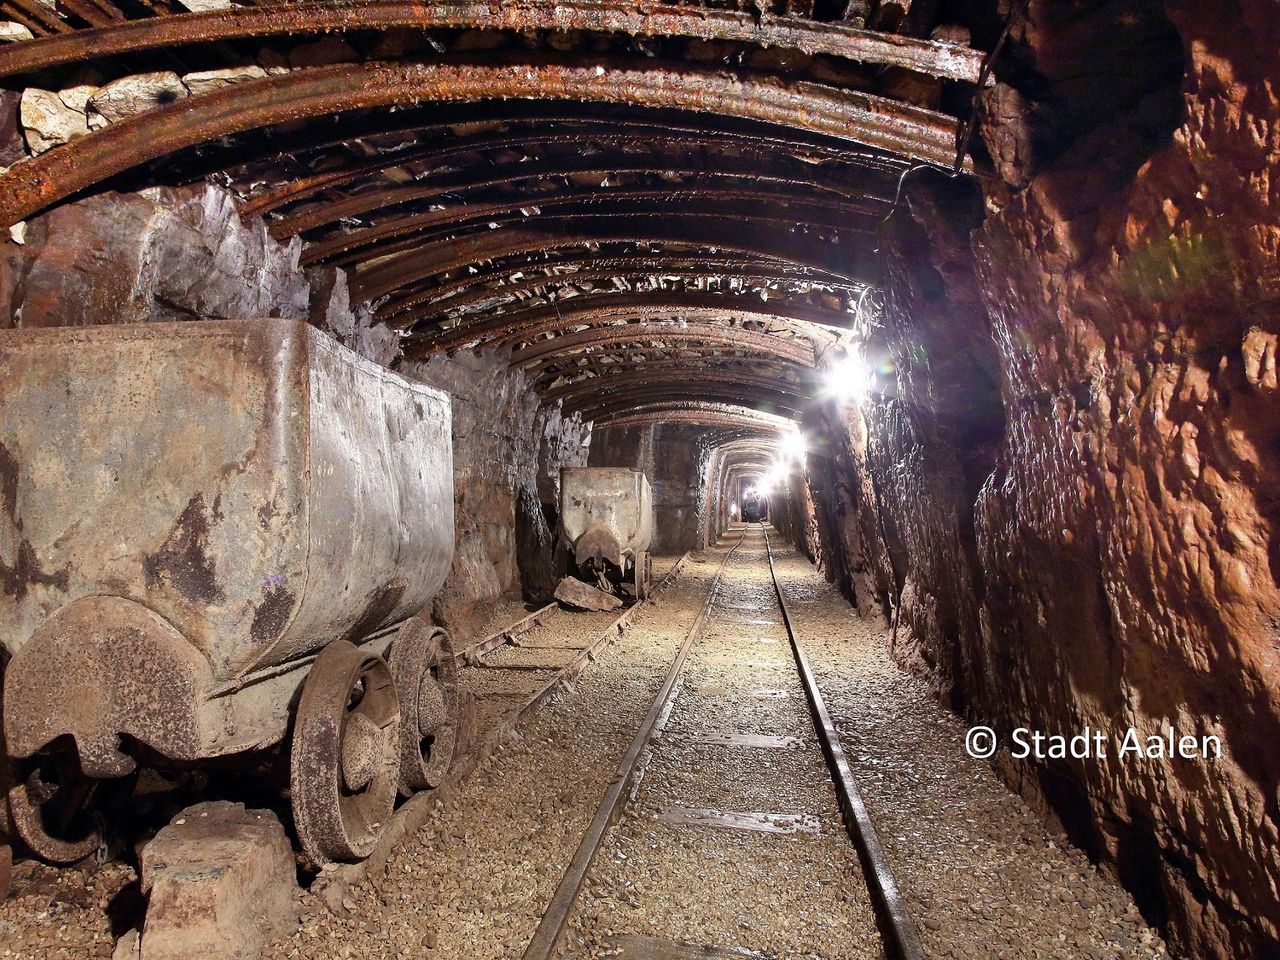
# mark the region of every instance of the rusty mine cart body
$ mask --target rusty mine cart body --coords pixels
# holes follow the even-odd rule
[[[607,589],[616,581],[629,586],[637,600],[645,599],[651,576],[649,548],[653,532],[653,517],[650,485],[644,473],[627,468],[605,467],[563,468],[561,475],[560,507],[561,543],[564,553],[565,572],[576,574]]]
[[[60,863],[79,859],[96,849],[100,834],[84,811],[85,795],[128,777],[138,764],[179,767],[283,744],[290,732],[290,793],[299,841],[313,863],[358,859],[370,853],[391,813],[396,795],[434,785],[449,765],[456,734],[456,675],[447,636],[414,616],[435,595],[451,567],[454,535],[450,401],[446,395],[391,374],[301,322],[270,319],[0,331],[0,638],[5,656],[3,714],[8,825],[38,855]]]

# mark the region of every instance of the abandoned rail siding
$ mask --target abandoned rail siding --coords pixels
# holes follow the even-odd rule
[[[0,955],[11,958],[516,957],[1269,960],[1280,956],[1280,334],[1280,7],[1272,0],[676,0],[658,3],[353,0],[0,0]]]

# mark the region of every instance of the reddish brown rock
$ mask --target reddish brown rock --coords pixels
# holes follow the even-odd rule
[[[565,577],[559,583],[554,593],[555,599],[562,604],[576,609],[590,611],[607,611],[620,608],[622,603],[619,598],[573,577]]]
[[[298,924],[296,868],[292,847],[275,815],[265,810],[246,810],[243,804],[218,801],[198,804],[182,811],[145,846],[142,855],[142,888],[150,896],[140,946],[142,960],[196,960],[201,957],[246,960],[260,956],[267,940],[291,934]]]

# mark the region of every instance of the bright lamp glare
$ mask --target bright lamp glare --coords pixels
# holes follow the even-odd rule
[[[850,352],[828,369],[824,379],[824,393],[839,400],[849,400],[862,397],[871,385],[871,370],[864,360],[855,353]]]
[[[781,437],[779,444],[779,451],[784,461],[791,461],[802,462],[807,451],[805,439],[802,433],[797,429],[792,429]]]

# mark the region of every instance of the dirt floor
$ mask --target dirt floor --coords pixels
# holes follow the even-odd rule
[[[651,751],[641,787],[605,840],[568,930],[570,956],[610,956],[647,942],[679,942],[741,951],[733,956],[835,958],[882,955],[855,854],[843,830],[781,622],[761,538],[754,531],[727,565],[705,634],[692,649],[671,711]],[[1164,945],[1141,921],[1129,897],[1005,790],[988,766],[964,755],[962,725],[887,657],[883,625],[861,622],[812,565],[775,541],[778,568],[796,625],[929,956],[988,960],[1161,958]],[[675,583],[639,612],[631,629],[497,752],[391,856],[386,869],[350,890],[340,916],[303,893],[304,921],[295,936],[271,944],[270,958],[410,957],[507,958],[520,956],[688,629],[701,609],[730,541],[691,560]],[[0,906],[0,958],[109,957],[114,938],[136,921],[140,900],[133,870],[121,863],[94,870],[55,870],[27,862],[17,867],[16,894]],[[551,648],[584,646],[612,617],[558,614],[497,655],[497,662],[549,664],[563,659]],[[543,672],[467,668],[468,686],[526,690]],[[492,699],[480,722],[491,723],[520,699]]]

